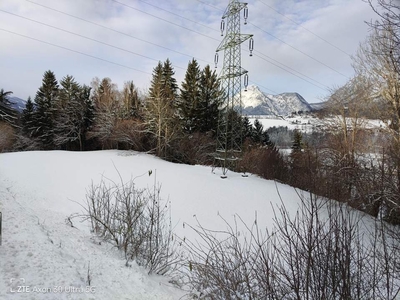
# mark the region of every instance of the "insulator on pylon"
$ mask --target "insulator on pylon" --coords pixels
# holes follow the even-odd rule
[[[253,38],[250,38],[249,42],[249,46],[250,56],[254,55],[252,54],[254,49],[254,42]]]
[[[248,8],[246,6],[244,9],[244,21],[245,19],[244,25],[247,25],[248,12]]]
[[[247,92],[248,82],[248,75],[247,72],[244,76],[244,80],[245,92]]]
[[[222,37],[225,29],[225,22],[223,18],[221,21],[221,27],[220,25],[221,29],[220,27],[221,31],[221,35]]]
[[[217,51],[215,54],[214,63],[215,61],[215,68],[217,68],[218,60],[219,56]]]

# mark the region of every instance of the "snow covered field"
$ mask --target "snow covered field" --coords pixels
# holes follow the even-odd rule
[[[252,124],[257,118],[266,129],[273,127],[286,127],[291,130],[297,129],[303,132],[307,132],[309,133],[317,129],[321,130],[322,129],[329,124],[339,124],[343,121],[341,116],[332,117],[323,119],[316,118],[311,115],[287,117],[278,118],[269,116],[260,115],[258,116],[250,116],[249,119]],[[361,126],[368,129],[375,129],[385,127],[385,125],[382,121],[378,120],[371,120],[369,119],[363,120],[359,120]],[[351,117],[346,119],[349,125],[352,123]]]
[[[224,224],[218,213],[231,222],[233,214],[239,214],[245,222],[252,223],[256,211],[260,228],[271,228],[273,215],[271,205],[281,205],[280,194],[289,211],[295,213],[299,203],[299,197],[292,187],[265,180],[254,176],[243,178],[240,174],[229,172],[227,179],[221,179],[217,169],[214,175],[210,167],[173,164],[143,153],[113,150],[92,152],[65,152],[61,151],[8,153],[0,154],[0,209],[3,214],[3,242],[0,248],[0,299],[179,299],[186,293],[172,287],[166,278],[155,276],[148,276],[146,271],[135,264],[126,268],[122,254],[109,244],[99,242],[91,233],[88,222],[81,223],[77,218],[72,220],[75,229],[65,221],[71,214],[83,212],[86,191],[91,183],[99,183],[102,176],[118,181],[118,171],[125,181],[133,178],[138,187],[151,187],[155,181],[162,184],[161,196],[166,201],[170,201],[172,222],[175,234],[193,240],[195,236],[192,230],[182,223],[197,225],[194,216],[207,228],[220,229]],[[17,286],[29,286],[26,291],[17,290]],[[91,284],[87,291],[89,269]],[[150,177],[149,170],[154,171]]]

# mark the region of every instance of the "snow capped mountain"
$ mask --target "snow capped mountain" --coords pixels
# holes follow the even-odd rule
[[[247,92],[242,91],[242,97],[243,113],[247,115],[276,115],[285,116],[295,112],[301,111],[306,112],[313,110],[311,106],[302,96],[297,93],[284,93],[277,95],[271,95],[264,93],[255,85],[248,86]]]
[[[9,101],[11,102],[11,107],[19,112],[22,112],[25,107],[27,101],[17,97],[9,97]]]

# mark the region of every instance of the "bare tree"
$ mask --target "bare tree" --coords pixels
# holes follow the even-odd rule
[[[376,112],[381,121],[386,125],[383,129],[388,140],[388,147],[381,152],[386,154],[385,166],[382,169],[386,178],[391,184],[382,190],[385,194],[383,200],[385,204],[386,216],[391,222],[400,224],[400,48],[399,44],[400,38],[400,5],[398,1],[386,0],[378,0],[376,6],[372,0],[367,1],[380,18],[378,21],[369,23],[373,30],[365,43],[360,48],[354,59],[354,66],[357,73],[367,79],[372,87],[371,98],[377,103],[379,103],[379,108]]]

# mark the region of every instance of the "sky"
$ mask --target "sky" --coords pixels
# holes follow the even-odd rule
[[[0,0],[0,87],[18,97],[25,99],[29,96],[33,98],[41,84],[44,72],[51,69],[59,80],[70,74],[81,84],[89,85],[95,77],[102,78],[108,77],[121,89],[126,81],[132,81],[144,94],[150,86],[151,74],[158,62],[170,59],[175,71],[175,76],[179,84],[183,81],[189,60],[195,58],[202,69],[208,64],[214,68],[215,51],[222,40],[220,29],[221,18],[230,0]],[[248,24],[244,25],[243,14],[241,14],[241,32],[254,35],[254,55],[249,57],[248,42],[242,43],[242,67],[248,71],[249,83],[257,85],[262,91],[271,94],[297,92],[310,103],[319,102],[326,97],[331,89],[345,84],[354,74],[351,57],[371,31],[365,22],[377,18],[368,4],[360,0],[248,0]],[[220,73],[223,66],[223,55],[221,52],[216,72]]]

